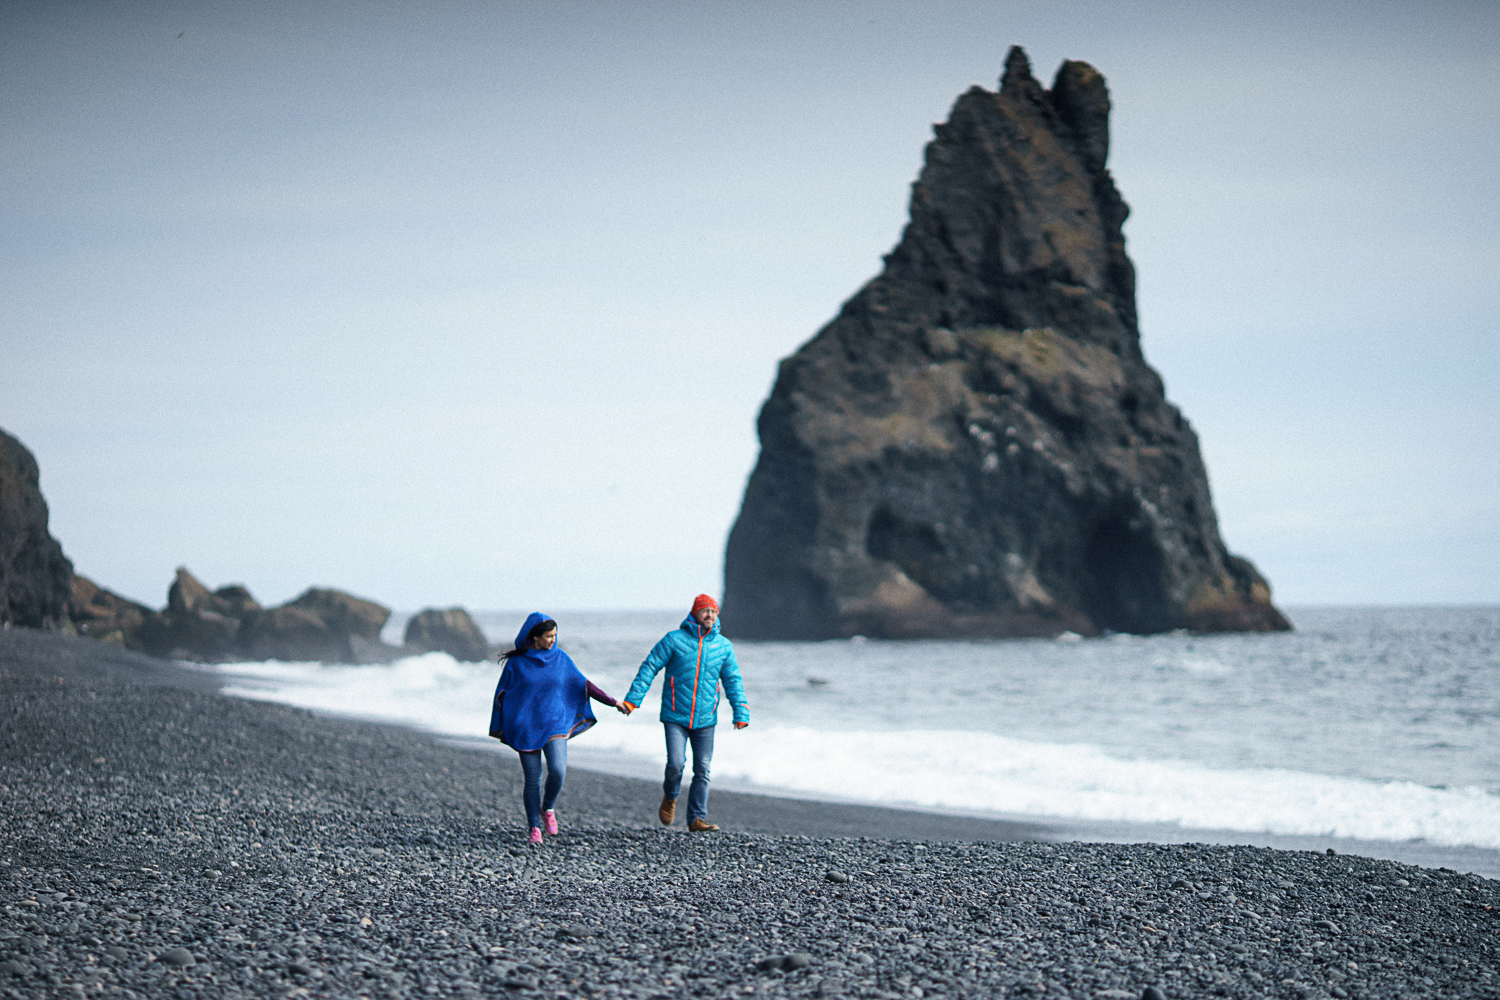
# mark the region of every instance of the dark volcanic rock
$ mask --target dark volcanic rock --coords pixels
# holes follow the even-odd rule
[[[232,657],[236,651],[243,618],[249,612],[259,611],[260,607],[241,585],[223,590],[240,592],[248,603],[221,598],[198,580],[184,567],[179,567],[168,593],[167,607],[155,622],[148,622],[146,630],[146,649],[152,653],[187,659],[220,660]]]
[[[386,662],[403,651],[380,642],[379,633],[390,613],[385,607],[334,589],[310,589],[290,603],[265,610],[244,585],[232,584],[212,591],[184,567],[179,567],[168,592],[167,607],[159,613],[105,590],[82,576],[73,576],[70,614],[79,633],[159,656],[209,662],[246,659],[320,660],[350,663]]]
[[[205,611],[236,618],[244,618],[251,612],[263,610],[244,585],[234,584],[211,591],[199,581],[184,567],[178,567],[175,579],[168,592],[167,614],[179,615]]]
[[[459,606],[444,610],[424,609],[408,621],[404,635],[405,645],[422,652],[442,651],[461,661],[476,662],[486,659],[489,654],[489,644],[484,635],[467,611]]]
[[[1121,230],[1128,211],[1107,170],[1109,96],[1102,75],[1083,62],[1064,62],[1049,92],[1033,78],[1024,52],[1014,48],[998,94],[975,87],[957,99],[948,122],[938,126],[911,198],[910,222],[882,272],[844,305],[838,316],[783,365],[758,421],[762,450],[726,553],[725,628],[740,637],[793,639],[847,636],[1046,635],[1063,631],[1274,630],[1290,627],[1270,601],[1269,586],[1250,563],[1229,553],[1220,537],[1196,437],[1139,349],[1133,270]]]
[[[79,633],[159,656],[210,662],[244,659],[320,660],[347,663],[386,662],[401,654],[401,649],[383,644],[378,636],[391,612],[380,605],[333,589],[309,589],[291,603],[265,610],[244,585],[232,584],[212,591],[184,567],[179,567],[168,592],[167,607],[160,613],[115,595],[82,577],[74,576],[71,613]]]
[[[117,643],[133,650],[145,650],[147,646],[146,635],[159,633],[162,629],[158,613],[143,605],[129,600],[99,586],[85,576],[73,574],[69,616],[79,634],[103,641]]]
[[[48,533],[48,509],[39,487],[39,467],[28,449],[15,438],[0,429],[0,624],[37,628],[58,628],[66,624],[73,569],[58,542]]]
[[[350,663],[372,662],[388,659],[398,651],[380,642],[380,632],[391,612],[383,606],[334,589],[312,588],[287,604],[246,617],[238,643],[239,651],[252,659],[317,660]]]

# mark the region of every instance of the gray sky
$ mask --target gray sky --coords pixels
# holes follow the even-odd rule
[[[438,3],[9,3],[0,8],[0,423],[37,454],[55,533],[82,574],[155,605],[180,562],[213,586],[237,580],[271,603],[313,584],[340,586],[399,608],[460,602],[474,608],[672,606],[719,587],[723,545],[757,452],[753,421],[781,359],[829,320],[897,240],[929,130],[968,85],[994,87],[1010,43],[1024,44],[1045,83],[1063,58],[1086,59],[1107,75],[1115,104],[1111,168],[1134,213],[1125,230],[1139,274],[1143,347],[1202,438],[1225,540],[1260,565],[1283,603],[1500,602],[1500,4],[835,3]]]

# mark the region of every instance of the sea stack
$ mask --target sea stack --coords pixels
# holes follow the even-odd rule
[[[742,638],[1034,636],[1063,633],[1283,630],[1290,627],[1271,602],[1269,585],[1248,561],[1229,553],[1219,533],[1197,437],[1140,351],[1133,270],[1121,229],[1129,211],[1107,169],[1110,100],[1104,77],[1086,62],[1064,61],[1048,91],[1033,76],[1025,52],[1012,47],[998,93],[975,87],[958,98],[946,123],[936,127],[910,201],[910,221],[880,274],[857,292],[813,339],[784,361],[757,423],[762,449],[727,546],[724,615],[725,631]]]

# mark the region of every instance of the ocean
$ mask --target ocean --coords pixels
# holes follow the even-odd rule
[[[1500,607],[1292,608],[1295,631],[1286,634],[1114,636],[1096,639],[907,641],[736,642],[751,707],[751,728],[736,733],[724,714],[713,769],[715,787],[1024,820],[1046,826],[1057,839],[1238,843],[1365,854],[1500,877]],[[270,662],[218,665],[234,695],[412,726],[505,750],[485,736],[497,665],[461,663],[436,652],[377,667]],[[594,683],[621,697],[655,639],[681,621],[682,612],[581,612],[559,615],[560,642]],[[659,777],[664,757],[655,690],[644,708],[628,719],[596,704],[599,724],[569,745],[573,765],[635,777]],[[512,639],[525,613],[475,615],[494,642]],[[387,634],[398,641],[403,620],[397,618]],[[496,766],[515,766],[507,750]]]

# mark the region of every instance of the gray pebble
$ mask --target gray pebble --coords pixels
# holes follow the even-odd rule
[[[848,839],[774,824],[753,833],[726,808],[725,834],[710,841],[663,834],[654,816],[660,787],[576,770],[567,785],[568,833],[531,852],[519,834],[519,769],[512,758],[457,750],[416,733],[189,691],[110,684],[100,670],[67,687],[28,681],[5,652],[27,630],[0,630],[0,696],[8,710],[0,761],[10,792],[0,804],[6,846],[0,877],[0,992],[31,996],[77,993],[143,998],[167,994],[179,968],[140,961],[170,944],[191,947],[195,962],[181,996],[282,996],[305,988],[333,998],[583,996],[606,1000],[745,996],[746,989],[789,997],[1006,997],[1162,1000],[1169,983],[1175,1000],[1296,996],[1303,986],[1324,997],[1486,996],[1493,992],[1494,917],[1480,908],[1500,903],[1497,883],[1357,857],[1239,847],[892,839],[882,826]],[[82,744],[111,747],[111,760],[131,781],[100,786],[60,766]]]
[[[831,870],[826,873],[825,879],[832,883],[837,883],[841,884],[851,882],[850,876],[841,871]]]
[[[158,961],[165,964],[180,967],[185,967],[194,965],[196,961],[195,957],[187,948],[175,947],[166,950],[158,956]]]

